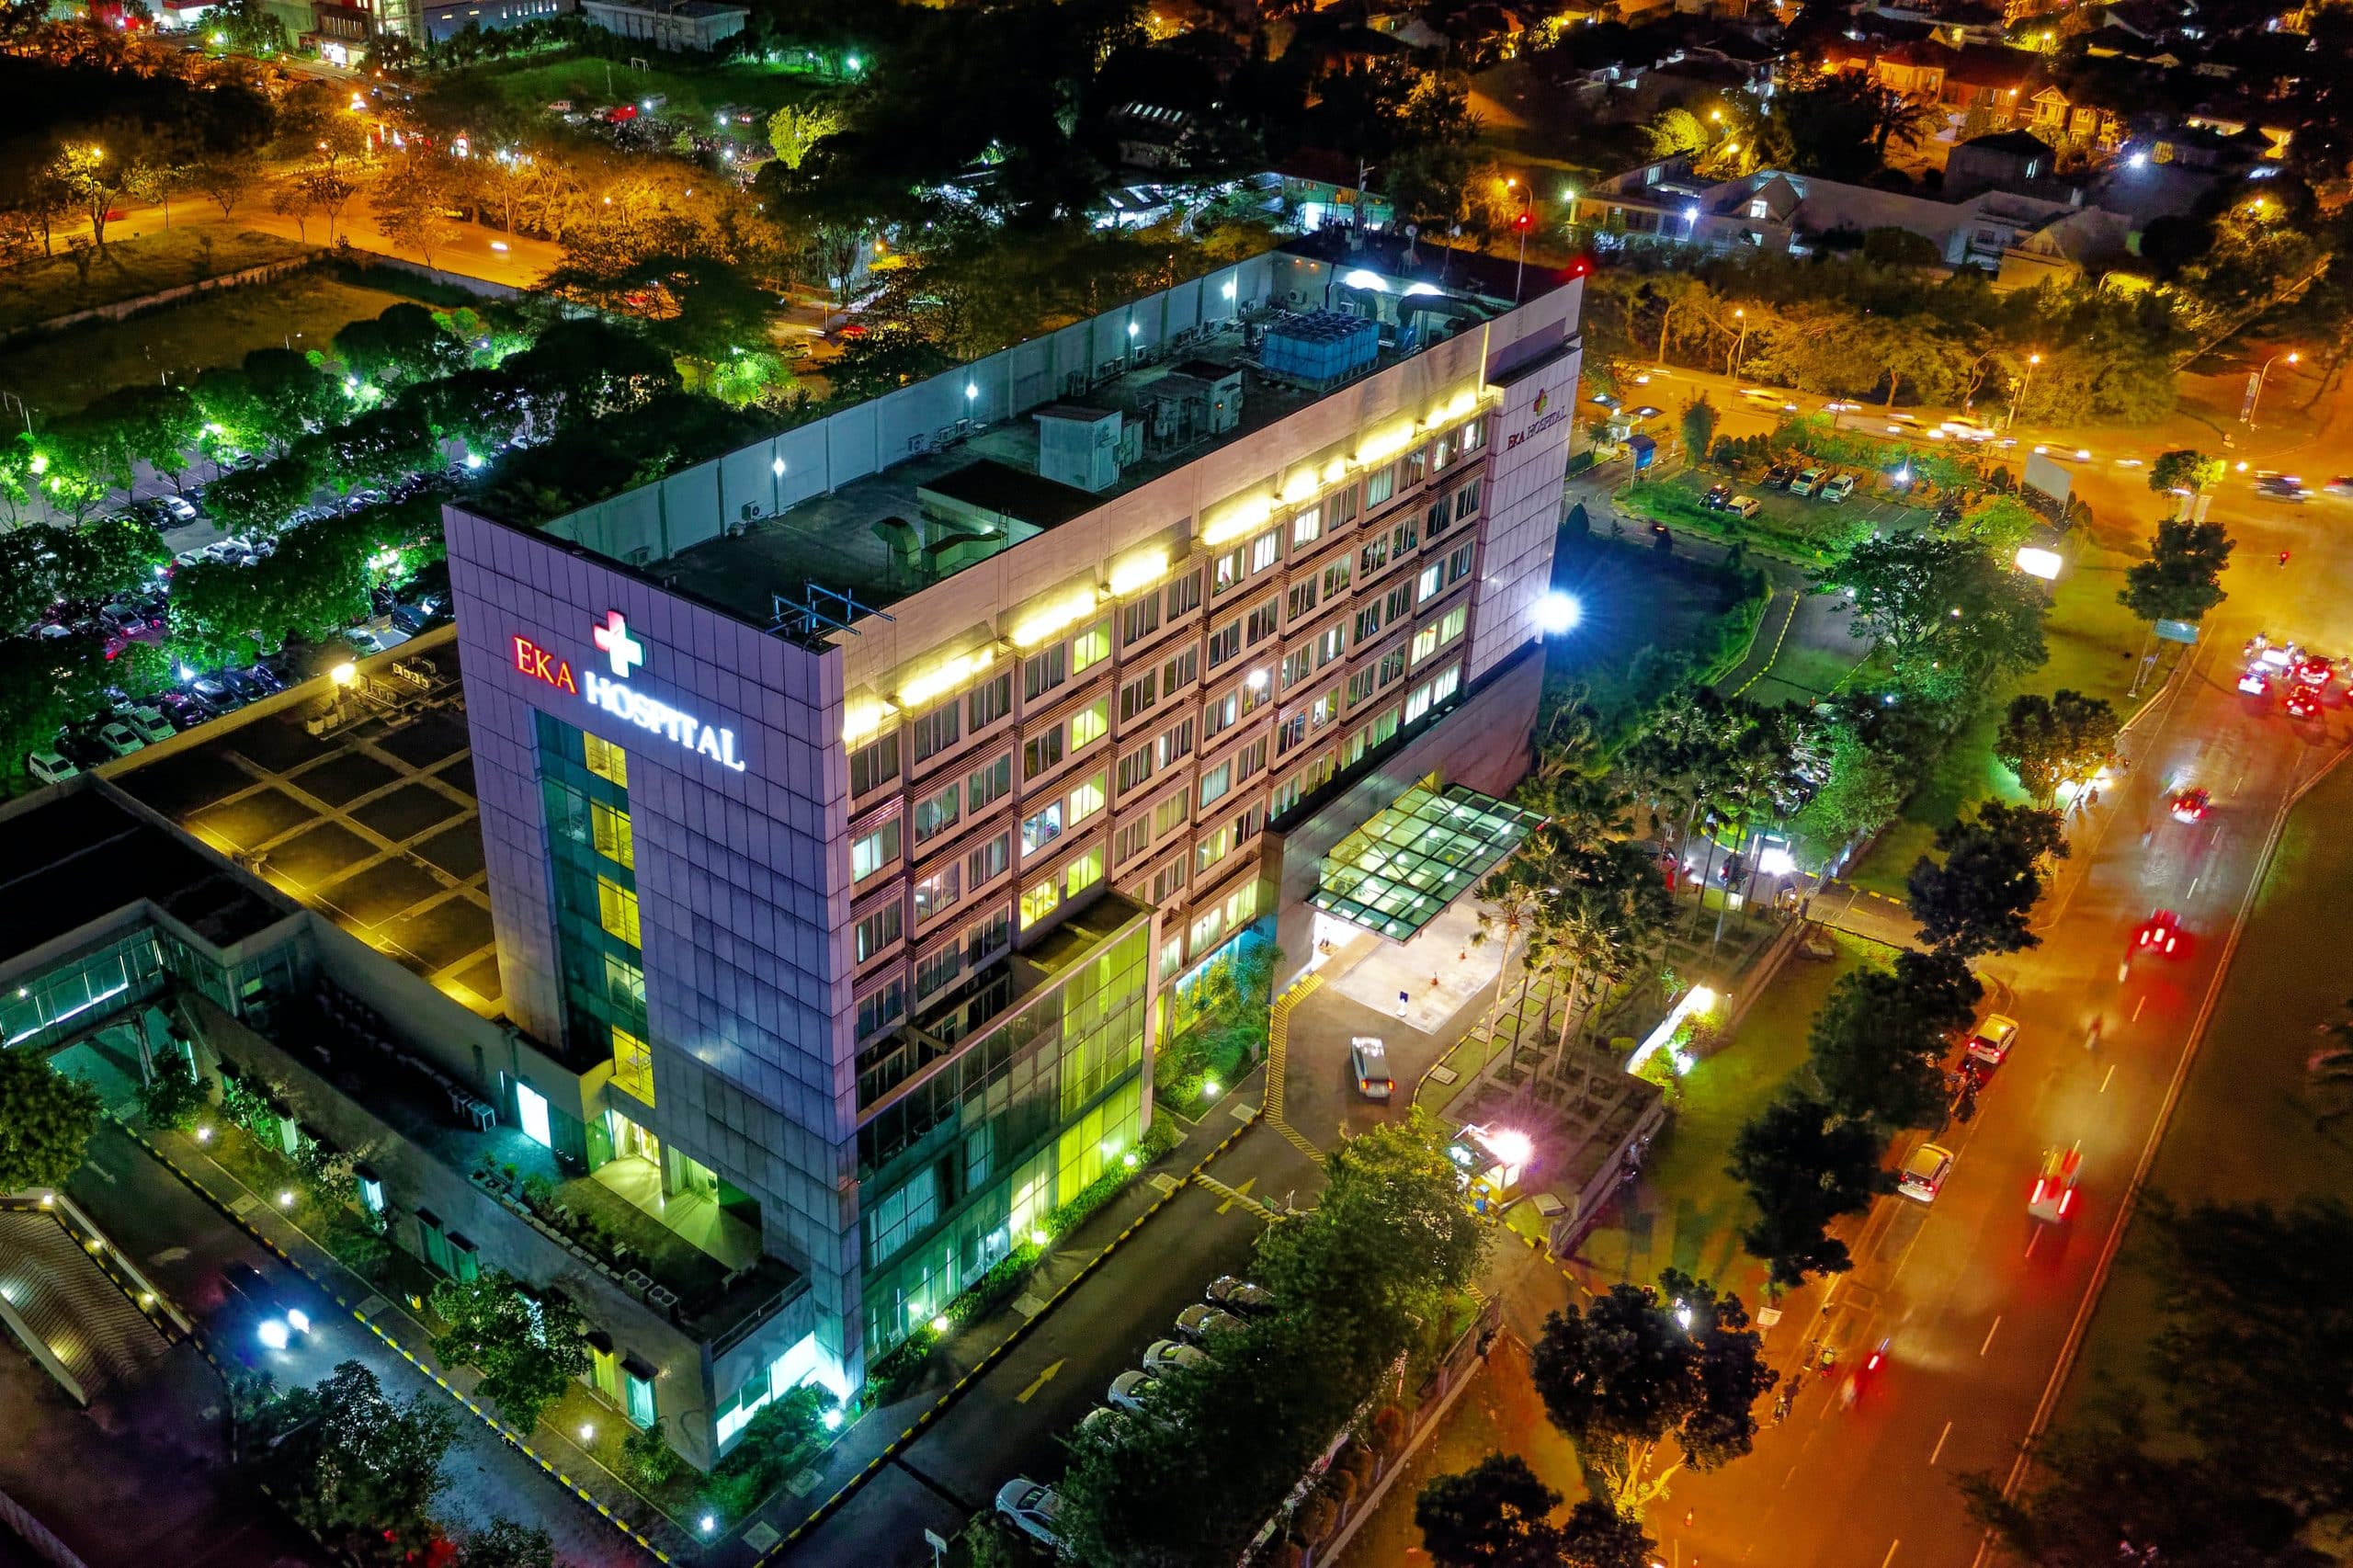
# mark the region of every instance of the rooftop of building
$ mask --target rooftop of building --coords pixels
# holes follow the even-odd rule
[[[842,622],[890,608],[905,597],[1279,421],[1347,384],[1408,359],[1512,308],[1511,266],[1379,235],[1346,236],[1315,234],[756,443],[694,469],[550,520],[542,531],[751,624],[821,642]],[[1269,351],[1332,330],[1341,316],[1367,347],[1319,374]],[[1547,271],[1526,279],[1529,299],[1554,286]]]
[[[142,900],[215,949],[230,949],[295,914],[295,905],[236,875],[93,782],[36,796],[0,818],[0,965]]]

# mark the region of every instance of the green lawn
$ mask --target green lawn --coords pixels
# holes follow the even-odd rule
[[[664,95],[668,101],[660,112],[665,119],[683,120],[708,119],[723,105],[751,106],[767,114],[787,103],[803,100],[822,90],[822,85],[810,76],[755,63],[733,62],[691,66],[671,61],[642,70],[620,61],[582,57],[532,62],[483,66],[452,80],[461,83],[473,76],[491,84],[517,108],[541,112],[549,103],[567,99],[584,111]]]
[[[1683,1082],[1683,1103],[1655,1142],[1630,1203],[1620,1203],[1579,1247],[1576,1260],[1606,1284],[1625,1280],[1647,1283],[1670,1266],[1738,1290],[1751,1304],[1763,1300],[1764,1266],[1742,1252],[1737,1236],[1752,1218],[1745,1194],[1724,1171],[1737,1130],[1767,1104],[1805,1061],[1807,1031],[1834,982],[1885,951],[1843,934],[1831,932],[1837,951],[1830,962],[1791,957],[1745,1016],[1731,1042],[1699,1062]]]
[[[1547,684],[1555,689],[1574,682],[1585,683],[1605,718],[1618,724],[1629,721],[1649,698],[1659,659],[1677,653],[1688,656],[1693,672],[1703,672],[1721,653],[1728,656],[1746,646],[1745,627],[1734,622],[1751,602],[1732,575],[1717,566],[1660,551],[1629,538],[1612,541],[1603,520],[1600,534],[1582,538],[1563,531],[1556,545],[1552,585],[1574,597],[1583,608],[1583,620],[1573,633],[1552,639],[1548,646]]]
[[[1631,516],[1665,522],[1671,528],[1728,541],[1738,540],[1804,561],[1825,563],[1878,528],[1904,526],[1896,518],[1904,509],[1875,504],[1860,494],[1845,504],[1830,504],[1764,489],[1760,484],[1703,468],[1684,470],[1665,479],[1631,483],[1615,496],[1618,506]],[[1703,510],[1700,499],[1711,485],[1724,482],[1758,501],[1761,510],[1754,519],[1743,520],[1730,512]]]
[[[34,257],[0,271],[0,334],[92,307],[136,298],[248,267],[303,255],[314,248],[278,236],[243,229],[219,220],[217,209],[198,200],[174,205],[175,224],[170,231],[108,245],[92,260],[86,286],[67,256],[64,232],[57,236],[54,256]],[[184,209],[189,220],[184,227],[176,221]],[[12,391],[23,384],[0,378]],[[72,232],[86,236],[86,222]]]
[[[2303,1066],[2316,1024],[2336,1017],[2347,990],[2341,952],[2343,889],[2353,881],[2353,837],[2339,825],[2353,816],[2353,769],[2340,767],[2292,813],[2148,1181],[2150,1188],[2179,1202],[2268,1200],[2284,1204],[2306,1194],[2342,1196],[2353,1187],[2353,1119],[2315,1131],[2316,1108],[2304,1093]],[[2128,1229],[2123,1253],[2096,1312],[2066,1394],[2071,1406],[2111,1385],[2154,1394],[2141,1354],[2154,1327],[2154,1291],[2136,1248],[2137,1225]]]
[[[2143,646],[2146,628],[2116,601],[2129,559],[2098,548],[2078,532],[2075,558],[2058,582],[2044,631],[2049,660],[2042,667],[1998,687],[1966,724],[1955,733],[1930,775],[1908,802],[1902,815],[1881,834],[1847,879],[1868,890],[1901,897],[1906,874],[1939,828],[1964,808],[1989,798],[2024,801],[2011,773],[1993,759],[1991,750],[2002,713],[2017,693],[2071,689],[2110,700],[2120,718],[2129,717],[2139,703],[2128,698],[2134,661]],[[2177,645],[2159,644],[2168,659]],[[2154,676],[2143,697],[2156,687]]]
[[[76,411],[105,392],[124,385],[153,381],[165,371],[178,382],[210,366],[236,362],[254,348],[271,346],[324,349],[342,326],[404,301],[404,296],[343,283],[322,269],[309,269],[271,282],[214,291],[122,322],[99,322],[0,347],[0,385],[20,390],[39,415],[52,417]]]

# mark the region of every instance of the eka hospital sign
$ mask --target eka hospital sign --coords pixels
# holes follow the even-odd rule
[[[515,669],[551,688],[571,695],[650,733],[735,772],[745,772],[734,729],[708,723],[693,714],[629,685],[631,671],[646,661],[645,644],[631,633],[622,613],[614,609],[592,631],[592,641],[608,660],[610,676],[584,665],[576,676],[569,659],[519,633],[511,637],[511,655]]]

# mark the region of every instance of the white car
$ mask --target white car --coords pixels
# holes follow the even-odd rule
[[[100,727],[97,739],[115,758],[124,757],[144,748],[144,742],[126,722],[116,721]]]
[[[1393,1094],[1394,1083],[1387,1066],[1384,1042],[1378,1037],[1360,1036],[1352,1038],[1350,1045],[1351,1074],[1360,1093],[1365,1098],[1386,1102]]]
[[[1813,496],[1822,486],[1827,476],[1824,470],[1809,468],[1802,471],[1790,484],[1789,493],[1801,496]]]
[[[141,706],[130,710],[121,719],[146,744],[153,744],[168,739],[176,733],[170,722],[153,706]]]
[[[1756,497],[1744,494],[1733,496],[1723,508],[1745,520],[1754,519],[1761,511],[1761,503]]]
[[[1134,1414],[1145,1414],[1147,1403],[1156,1392],[1159,1386],[1156,1381],[1142,1372],[1131,1370],[1120,1374],[1110,1386],[1107,1394],[1108,1403],[1115,1409]]]
[[[1206,1344],[1213,1336],[1240,1332],[1247,1326],[1241,1318],[1208,1304],[1195,1304],[1185,1309],[1176,1320],[1176,1326],[1186,1338],[1197,1344]]]
[[[2002,1015],[1989,1015],[1979,1026],[1967,1044],[1966,1053],[1969,1057],[1995,1065],[2005,1061],[2020,1028],[2016,1020]]]
[[[1000,1490],[995,1500],[996,1510],[1016,1528],[1050,1548],[1059,1548],[1063,1542],[1057,1526],[1060,1499],[1051,1487],[1018,1476],[1007,1482]]]
[[[41,785],[56,784],[78,776],[80,770],[75,764],[55,750],[40,750],[28,754],[26,762],[28,772]]]
[[[1154,1342],[1147,1349],[1142,1360],[1142,1370],[1150,1377],[1158,1378],[1180,1368],[1194,1368],[1207,1365],[1209,1358],[1201,1349],[1172,1339],[1161,1339]]]
[[[1854,476],[1843,472],[1834,476],[1823,484],[1820,493],[1820,498],[1829,503],[1841,503],[1847,499],[1855,491],[1856,482]]]
[[[1906,1159],[1898,1175],[1898,1191],[1925,1204],[1933,1202],[1951,1168],[1955,1157],[1950,1151],[1934,1142],[1922,1144]]]

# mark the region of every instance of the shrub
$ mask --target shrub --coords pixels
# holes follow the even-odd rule
[[[714,1470],[705,1496],[710,1507],[731,1520],[745,1516],[797,1470],[818,1443],[824,1412],[834,1403],[820,1387],[805,1384],[771,1402],[756,1414],[745,1428],[741,1439]]]
[[[1338,1523],[1339,1508],[1331,1498],[1318,1491],[1304,1499],[1294,1513],[1292,1522],[1293,1533],[1300,1541],[1311,1548],[1320,1544],[1331,1535]]]
[[[1383,1406],[1371,1417],[1370,1431],[1372,1446],[1384,1458],[1394,1457],[1402,1448],[1405,1434],[1405,1420],[1402,1412],[1394,1406]]]
[[[379,1283],[392,1251],[390,1243],[373,1223],[346,1210],[335,1210],[326,1228],[325,1243],[329,1252],[347,1267],[373,1284]]]
[[[207,1103],[204,1088],[192,1072],[175,1060],[158,1060],[154,1073],[140,1086],[139,1098],[142,1111],[150,1127],[161,1131],[184,1131],[193,1124],[199,1108]]]
[[[1327,1471],[1324,1488],[1339,1510],[1345,1512],[1359,1494],[1360,1488],[1357,1477],[1347,1470],[1336,1466]]]
[[[621,1443],[622,1472],[625,1479],[641,1489],[658,1489],[676,1475],[683,1462],[666,1440],[659,1418],[652,1426],[631,1433]]]

